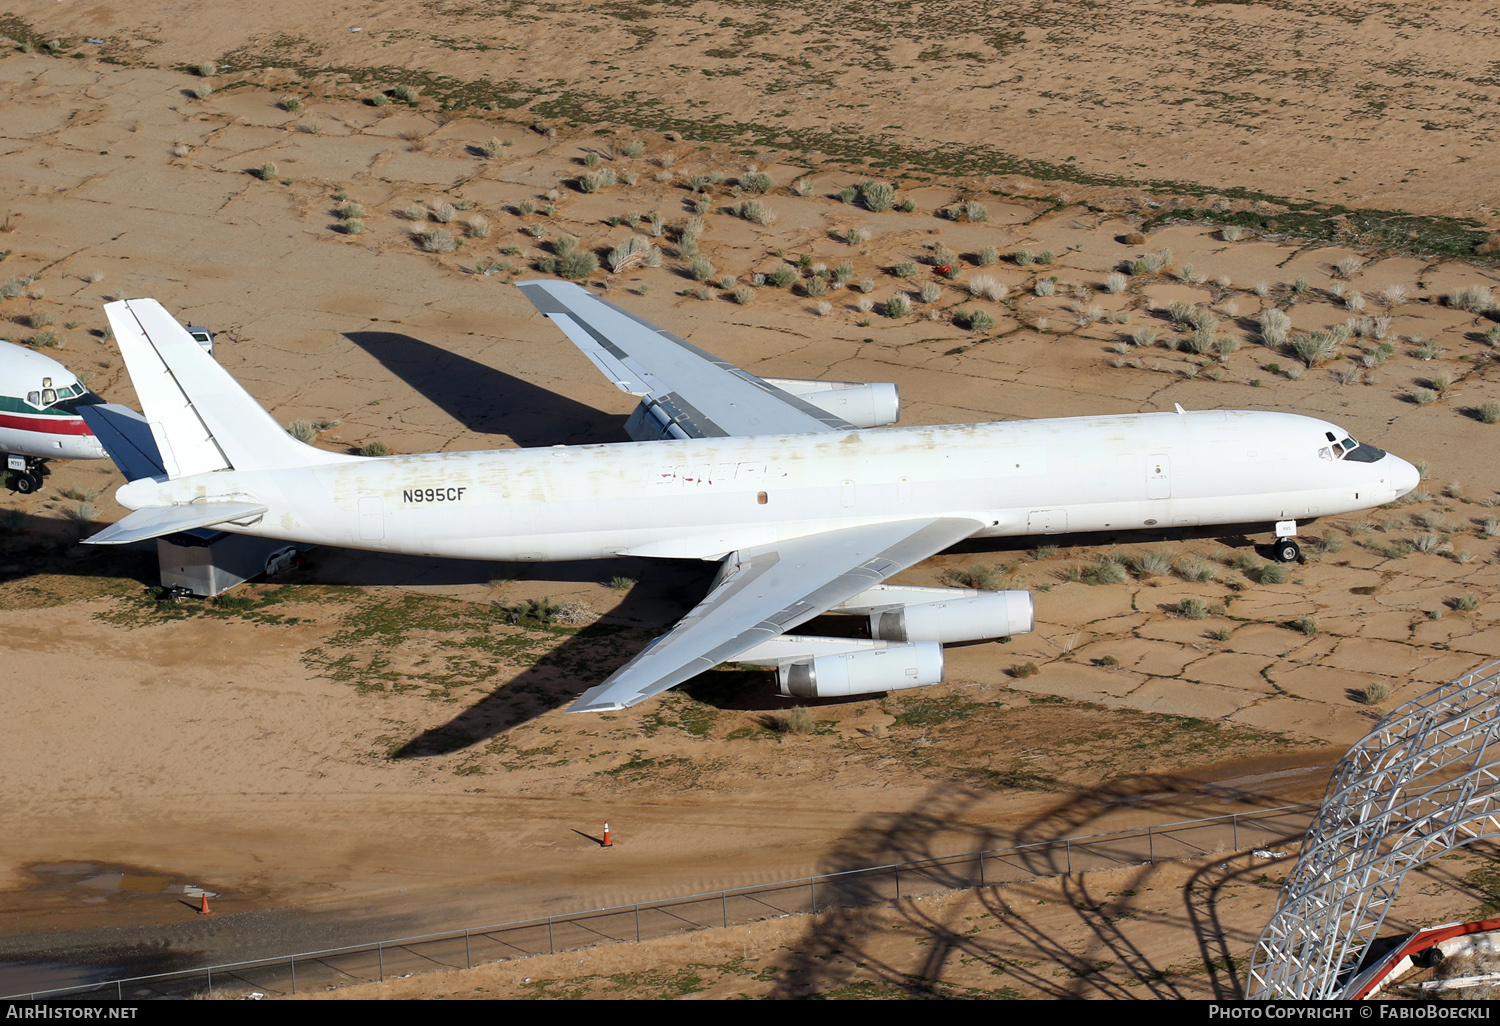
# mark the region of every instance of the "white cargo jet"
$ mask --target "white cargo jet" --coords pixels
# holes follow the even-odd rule
[[[4,459],[4,468],[12,471],[12,487],[23,494],[39,490],[50,459],[101,459],[108,455],[78,412],[79,406],[99,402],[64,365],[34,350],[0,340],[0,454]]]
[[[783,693],[806,697],[841,696],[925,685],[942,679],[942,643],[1010,636],[1034,626],[1029,593],[891,586],[887,579],[965,538],[1204,525],[1276,524],[1286,555],[1296,558],[1295,520],[1372,508],[1416,487],[1416,468],[1318,419],[1268,412],[1182,412],[899,428],[895,386],[756,378],[570,283],[529,280],[521,289],[619,388],[642,399],[627,425],[636,442],[367,458],[325,452],[296,442],[153,300],[127,300],[105,306],[146,416],[133,419],[119,407],[93,407],[105,445],[134,464],[116,498],[133,512],[90,541],[122,543],[205,526],[297,542],[485,560],[566,560],[624,555],[721,561],[722,568],[706,598],[679,623],[571,706],[572,711],[620,710],[726,661],[776,666]],[[787,632],[827,610],[870,616],[871,639],[804,638]]]

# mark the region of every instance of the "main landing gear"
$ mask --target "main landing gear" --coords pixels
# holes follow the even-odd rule
[[[1294,563],[1300,561],[1302,555],[1300,547],[1295,538],[1296,532],[1296,521],[1278,521],[1275,526],[1276,538],[1274,549],[1274,558],[1281,563]]]
[[[50,472],[45,460],[28,456],[6,455],[6,467],[10,472],[12,489],[21,494],[30,494],[41,489],[46,475]]]

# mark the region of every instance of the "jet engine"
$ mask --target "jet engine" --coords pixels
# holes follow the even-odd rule
[[[899,419],[899,391],[894,383],[857,383],[798,379],[764,378],[768,383],[860,428],[880,427],[895,424]]]
[[[1031,594],[1026,591],[999,591],[872,611],[869,615],[871,638],[899,642],[929,642],[950,643],[1001,638],[1029,632],[1034,628],[1034,606]]]
[[[919,642],[876,649],[817,656],[808,660],[784,664],[778,667],[777,675],[780,692],[783,696],[805,698],[826,698],[885,692],[923,686],[940,682],[943,676],[943,653],[941,644],[934,642]]]

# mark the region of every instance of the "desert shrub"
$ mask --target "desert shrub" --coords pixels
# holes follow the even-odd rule
[[[624,157],[635,158],[641,156],[644,151],[645,143],[638,139],[631,139],[622,145],[620,152]]]
[[[1479,419],[1486,424],[1494,424],[1500,421],[1500,402],[1491,401],[1487,401],[1478,408]]]
[[[994,568],[980,564],[975,564],[964,568],[951,568],[943,572],[940,579],[946,584],[955,587],[991,590],[999,585],[999,575]]]
[[[1288,571],[1283,564],[1273,562],[1265,565],[1261,570],[1259,576],[1260,583],[1270,585],[1285,583],[1288,578]]]
[[[458,248],[459,243],[446,229],[439,227],[428,227],[414,231],[414,237],[422,249],[426,252],[443,254],[452,252]]]
[[[814,276],[803,281],[802,285],[804,294],[810,297],[815,298],[823,296],[828,292],[828,286],[826,280],[820,276]]]
[[[894,275],[898,277],[907,278],[911,277],[916,274],[917,266],[914,261],[899,261],[894,265],[893,270]]]
[[[1222,240],[1230,242],[1236,241],[1242,236],[1243,230],[1240,226],[1229,225],[1220,229],[1219,233]]]
[[[891,210],[896,204],[896,186],[885,182],[867,181],[860,186],[860,195],[866,208],[874,212],[883,212]]]
[[[999,259],[998,251],[995,246],[990,245],[982,248],[976,258],[976,263],[980,266],[992,266],[998,263]]]
[[[858,196],[858,190],[853,186],[840,189],[840,198],[843,203],[852,205],[856,200]]]
[[[429,216],[435,221],[442,224],[451,223],[457,214],[457,210],[454,205],[444,202],[432,210]]]
[[[793,182],[790,188],[795,195],[802,197],[806,197],[812,195],[815,187],[812,179],[804,177]]]
[[[1107,585],[1124,583],[1129,576],[1126,566],[1118,556],[1110,555],[1100,555],[1094,564],[1082,572],[1082,581],[1092,585]]]
[[[918,294],[921,301],[928,304],[935,303],[941,298],[942,292],[942,287],[936,283],[932,282],[928,282],[923,284],[920,288]]]
[[[303,106],[303,99],[294,95],[290,95],[280,99],[279,106],[285,111],[293,113],[301,110]]]
[[[576,250],[559,259],[557,266],[557,273],[561,276],[570,280],[578,280],[598,271],[599,267],[598,258],[591,252],[584,250]]]
[[[212,62],[205,62],[198,65],[196,69],[197,74],[201,77],[207,78],[217,76],[218,70],[216,63]]]
[[[596,193],[613,186],[617,183],[617,176],[613,169],[606,168],[587,172],[578,178],[578,189],[584,193]]]
[[[774,717],[773,724],[778,733],[794,735],[802,735],[812,733],[816,728],[816,722],[811,711],[805,707],[798,706]]]
[[[420,96],[419,90],[412,86],[405,84],[400,84],[391,89],[391,97],[398,101],[409,104],[415,104],[419,102]]]
[[[1480,600],[1478,596],[1472,593],[1466,593],[1450,601],[1450,605],[1455,611],[1464,612],[1470,612],[1476,610],[1480,604]]]
[[[756,295],[755,289],[748,286],[741,286],[734,289],[732,293],[732,297],[735,302],[740,305],[745,305],[753,301]]]
[[[975,311],[965,311],[958,315],[965,327],[972,331],[981,332],[993,329],[995,322],[993,317],[988,313],[982,310]]]
[[[1040,279],[1035,283],[1033,291],[1039,297],[1046,297],[1051,296],[1056,292],[1057,279],[1049,277]]]
[[[1201,619],[1208,617],[1208,607],[1206,601],[1201,598],[1189,597],[1181,600],[1177,603],[1176,610],[1179,615],[1193,619]]]
[[[739,177],[738,184],[746,191],[761,194],[767,193],[776,187],[776,183],[773,177],[765,172],[755,171]]]
[[[1128,286],[1128,280],[1125,275],[1118,272],[1111,272],[1106,278],[1104,285],[1105,291],[1112,294],[1116,294],[1124,292]]]
[[[1486,313],[1494,306],[1495,302],[1490,287],[1474,285],[1458,289],[1447,297],[1447,304],[1452,308],[1478,314]]]
[[[1007,671],[1010,676],[1017,679],[1025,679],[1035,676],[1040,672],[1035,663],[1029,662],[1014,665]]]
[[[309,444],[314,441],[317,431],[312,422],[307,420],[295,420],[286,426],[288,434],[296,440],[305,444]]]
[[[648,239],[639,235],[633,235],[612,249],[606,258],[607,265],[613,273],[621,273],[644,262],[647,254],[654,251]]]
[[[711,262],[705,257],[699,256],[690,261],[687,268],[690,275],[695,281],[702,282],[707,280],[714,275],[714,268]]]
[[[978,275],[971,279],[967,285],[972,296],[986,298],[994,302],[1001,302],[1008,295],[1008,286],[989,275]]]
[[[377,441],[366,443],[366,444],[360,448],[358,454],[367,457],[382,457],[391,455],[391,451],[385,443]]]
[[[1308,367],[1313,367],[1337,356],[1340,344],[1336,335],[1330,331],[1316,330],[1294,338],[1290,344],[1291,351]]]
[[[905,318],[911,314],[911,303],[905,294],[898,293],[886,302],[884,308],[885,317],[895,319]]]
[[[279,167],[273,162],[266,162],[257,169],[256,176],[264,181],[269,181],[275,179],[279,174]]]
[[[790,288],[798,281],[800,276],[795,268],[787,264],[783,264],[768,275],[768,282],[778,288]]]
[[[1158,338],[1158,332],[1154,327],[1146,326],[1137,329],[1129,336],[1132,343],[1138,347],[1149,347],[1154,345]]]
[[[1177,574],[1185,580],[1192,583],[1206,583],[1215,580],[1218,573],[1212,564],[1198,557],[1194,556],[1177,562],[1173,568]]]
[[[1311,637],[1319,633],[1320,628],[1315,618],[1311,616],[1305,616],[1296,621],[1296,627],[1305,635]]]
[[[1389,699],[1392,693],[1391,685],[1384,682],[1375,682],[1365,687],[1359,694],[1361,702],[1366,705],[1373,706],[1378,705]]]
[[[1149,577],[1165,575],[1172,572],[1173,566],[1171,558],[1166,554],[1155,552],[1146,552],[1130,557],[1129,562],[1132,571],[1139,577]]]

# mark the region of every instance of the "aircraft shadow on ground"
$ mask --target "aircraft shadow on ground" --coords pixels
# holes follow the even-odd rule
[[[346,337],[468,430],[506,436],[522,447],[628,441],[622,415],[603,412],[537,386],[505,372],[401,333],[382,331],[345,332]]]

